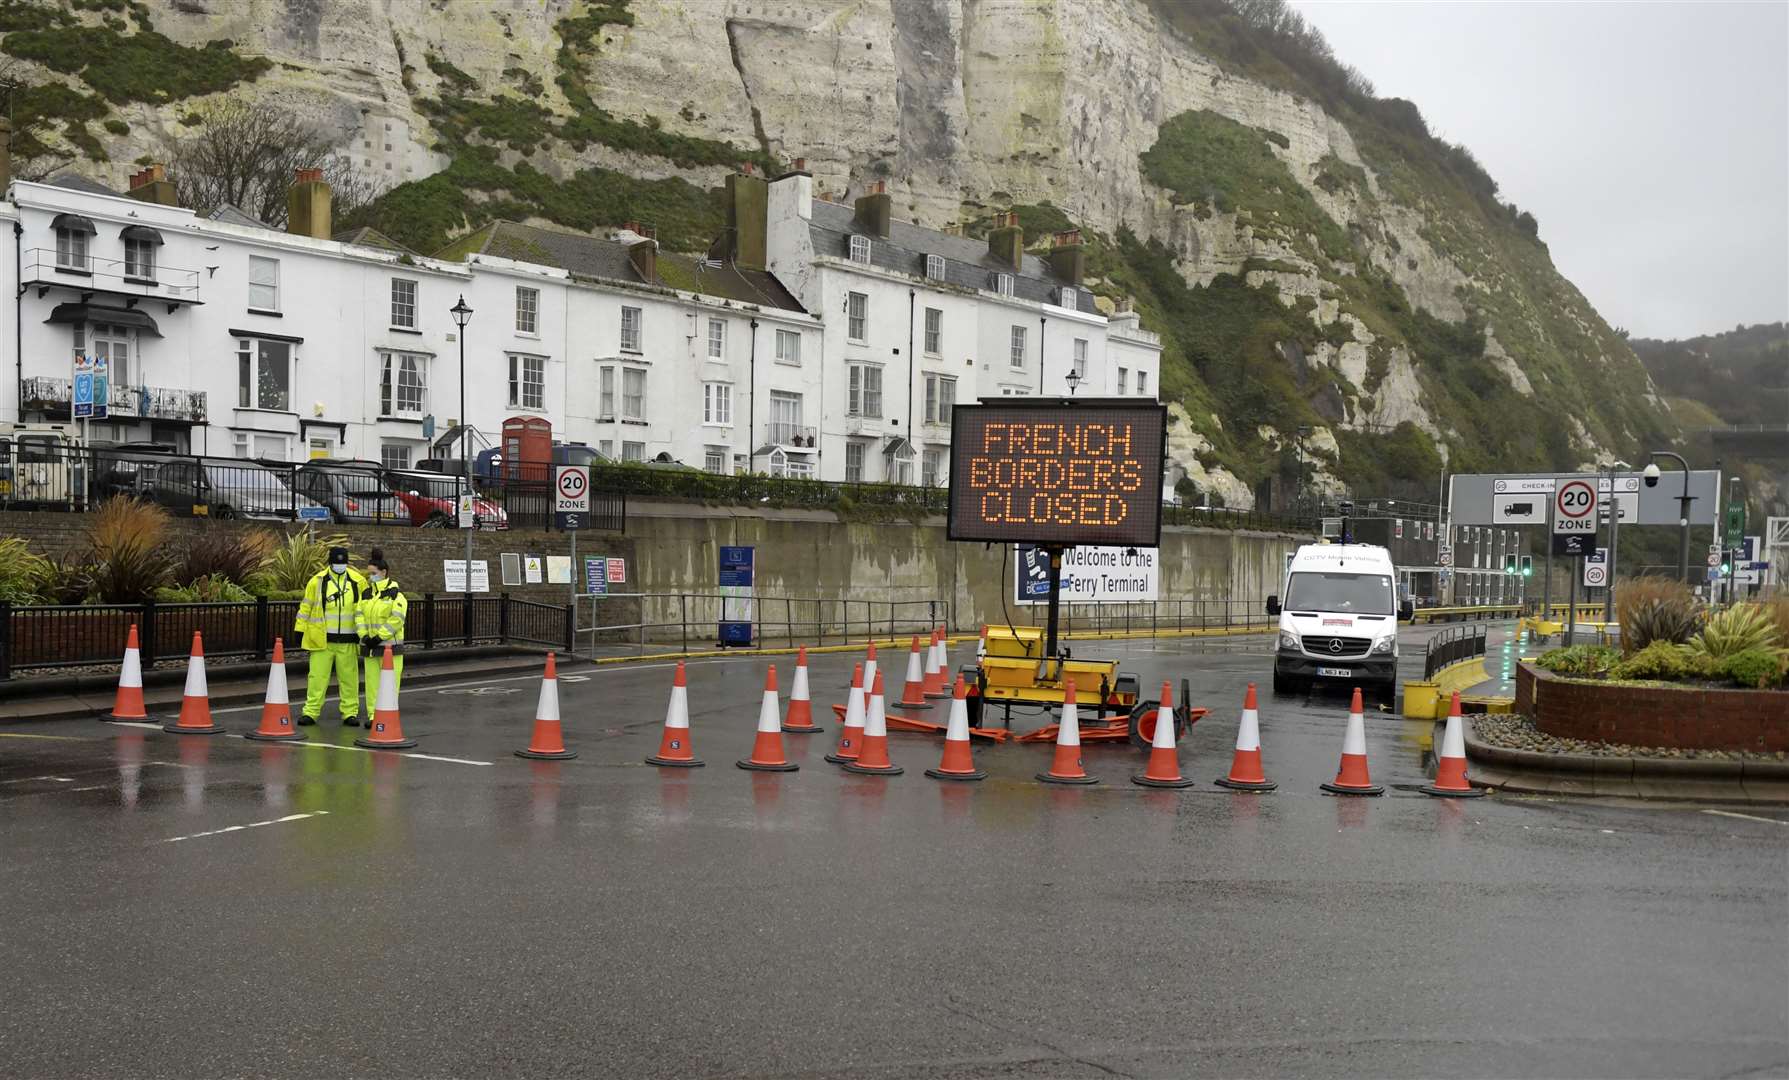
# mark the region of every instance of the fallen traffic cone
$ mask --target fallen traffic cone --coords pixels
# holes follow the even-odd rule
[[[1181,775],[1175,739],[1171,683],[1164,682],[1156,714],[1150,754],[1145,772],[1132,777],[1133,782],[1144,786],[1170,788],[1182,788],[1192,786],[1194,782]]]
[[[839,744],[834,753],[825,755],[825,760],[835,764],[844,764],[857,759],[860,752],[865,721],[864,664],[860,662],[854,666],[852,684],[848,694]]]
[[[556,673],[556,655],[549,651],[546,660],[546,665],[537,705],[537,713],[530,742],[527,748],[514,751],[516,756],[529,759],[546,760],[575,758],[578,752],[566,749],[563,741]]]
[[[397,679],[393,667],[393,648],[387,643],[384,650],[378,682],[375,709],[366,736],[354,740],[354,746],[370,749],[401,749],[417,745],[416,740],[407,738],[403,734],[400,722]]]
[[[141,721],[148,720],[144,700],[137,625],[133,622],[130,626],[112,712],[108,719]]]
[[[924,696],[929,699],[948,698],[952,697],[952,689],[944,659],[943,640],[944,635],[943,628],[937,628],[933,633],[928,653],[924,684]]]
[[[1066,684],[1057,735],[1054,760],[1049,771],[1036,774],[1038,781],[1055,784],[1091,785],[1099,782],[1098,778],[1087,774],[1083,766],[1078,719],[1077,695],[1073,681]]]
[[[680,660],[677,664],[663,728],[660,747],[657,755],[646,758],[645,762],[656,766],[689,768],[705,766],[705,762],[693,756],[693,744],[690,736],[686,676],[684,662]]]
[[[1463,720],[1459,694],[1456,690],[1452,695],[1434,782],[1419,789],[1426,794],[1439,797],[1464,798],[1481,797],[1486,794],[1485,789],[1472,787],[1467,778],[1463,731]]]
[[[1219,785],[1235,790],[1264,792],[1275,790],[1278,784],[1266,780],[1261,761],[1256,686],[1249,682],[1246,692],[1231,769],[1228,775],[1215,781]]]
[[[258,741],[281,742],[304,741],[305,735],[294,728],[290,713],[287,679],[282,638],[276,638],[260,722],[257,730],[244,734],[244,738]]]
[[[800,766],[787,760],[783,748],[778,710],[776,670],[773,664],[767,672],[754,746],[750,758],[736,761],[739,768],[760,771],[796,771]]]
[[[224,730],[213,722],[210,712],[205,668],[200,631],[194,631],[193,640],[181,709],[176,722],[163,725],[164,732],[198,734],[216,734]]]
[[[938,779],[968,781],[983,780],[987,775],[975,767],[970,743],[965,681],[960,676],[955,682],[941,762],[937,768],[925,770],[925,775]]]
[[[1320,785],[1322,790],[1339,795],[1377,796],[1383,794],[1384,787],[1371,783],[1366,752],[1362,698],[1360,690],[1355,688],[1353,694],[1338,775],[1334,782]]]
[[[882,675],[878,673],[869,697],[861,750],[858,758],[842,765],[846,771],[865,774],[896,775],[903,773],[904,769],[890,763],[887,745],[886,720]]]
[[[793,679],[791,695],[786,716],[783,721],[781,731],[793,733],[819,733],[826,729],[813,722],[809,688],[809,679],[805,647],[800,647]]]
[[[928,709],[932,706],[924,699],[925,679],[923,669],[923,663],[917,635],[913,635],[906,676],[901,699],[896,703],[903,709]]]

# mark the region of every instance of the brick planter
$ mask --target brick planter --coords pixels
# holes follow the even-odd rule
[[[1624,686],[1565,679],[1527,663],[1518,664],[1515,711],[1531,718],[1538,730],[1558,737],[1656,747],[1717,750],[1789,751],[1789,691]]]

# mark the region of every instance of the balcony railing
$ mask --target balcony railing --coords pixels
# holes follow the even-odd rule
[[[771,445],[810,448],[816,447],[816,428],[787,423],[774,422],[767,425],[767,443]]]
[[[59,259],[55,248],[32,248],[23,253],[21,286],[58,285],[74,288],[88,288],[101,292],[152,299],[174,304],[195,304],[200,302],[198,272],[159,264],[149,267],[129,267],[124,260],[89,256],[77,259]]]
[[[110,383],[107,407],[111,419],[146,418],[202,423],[207,421],[207,394],[203,391],[122,384]],[[45,377],[33,377],[25,380],[22,406],[25,411],[35,411],[65,416],[71,413],[72,397],[71,380]]]

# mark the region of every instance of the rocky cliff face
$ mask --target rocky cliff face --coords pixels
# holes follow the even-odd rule
[[[366,216],[396,237],[429,248],[493,215],[549,218],[584,228],[658,214],[662,238],[700,246],[718,221],[713,190],[736,161],[805,159],[819,190],[843,198],[886,179],[900,214],[931,225],[974,224],[990,211],[1017,205],[1033,234],[1071,221],[1093,235],[1094,288],[1112,302],[1131,297],[1166,340],[1163,389],[1176,402],[1175,458],[1196,488],[1244,506],[1295,465],[1294,430],[1312,428],[1302,448],[1318,489],[1432,486],[1439,467],[1572,467],[1668,434],[1669,423],[1635,357],[1552,265],[1542,244],[1452,176],[1432,143],[1236,72],[1139,0],[627,0],[471,4],[441,0],[168,0],[126,11],[119,34],[162,33],[173,44],[271,62],[232,89],[314,117],[362,167],[398,186]],[[105,105],[127,133],[86,125],[115,183],[181,127],[196,101],[168,93]],[[27,73],[81,91],[92,76],[31,61]],[[17,56],[18,14],[6,12],[0,49]],[[69,22],[90,26],[114,15],[61,9]]]

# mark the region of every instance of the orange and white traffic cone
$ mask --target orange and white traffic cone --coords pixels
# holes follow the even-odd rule
[[[385,645],[383,654],[374,712],[367,734],[354,740],[354,746],[370,749],[401,749],[417,745],[416,740],[404,736],[401,726],[397,680],[393,668],[393,653],[391,645]]]
[[[867,701],[868,688],[873,685],[878,669],[878,661],[876,642],[872,641],[868,643],[866,655],[864,662],[863,679],[864,689]]]
[[[1438,797],[1462,798],[1483,797],[1487,791],[1472,786],[1467,778],[1463,731],[1463,719],[1459,694],[1456,690],[1452,695],[1434,782],[1419,789],[1426,794]]]
[[[925,680],[922,657],[917,634],[912,637],[905,682],[901,698],[897,704],[904,710],[928,709],[932,707],[924,698]]]
[[[951,690],[941,656],[942,631],[940,627],[932,632],[927,652],[923,693],[926,699],[950,698]]]
[[[145,707],[137,625],[132,623],[129,630],[125,652],[123,657],[113,710],[108,718],[113,720],[144,721],[148,719]]]
[[[193,640],[181,709],[176,722],[163,725],[163,730],[172,733],[195,734],[220,734],[224,729],[214,723],[210,713],[206,675],[200,631],[194,631]]]
[[[758,771],[795,771],[800,767],[786,758],[781,737],[781,724],[778,717],[779,712],[776,670],[773,664],[767,672],[754,744],[750,757],[736,762],[739,768]]]
[[[1383,794],[1384,788],[1371,782],[1366,751],[1362,695],[1359,689],[1354,688],[1338,774],[1334,782],[1320,785],[1322,790],[1339,795],[1378,796]]]
[[[1195,783],[1181,774],[1175,738],[1172,693],[1171,683],[1164,682],[1158,707],[1156,711],[1152,744],[1145,772],[1131,777],[1134,783],[1144,786],[1166,788],[1183,788],[1191,786]]]
[[[1099,783],[1098,778],[1086,774],[1083,765],[1078,720],[1077,694],[1073,681],[1066,683],[1052,766],[1048,771],[1036,774],[1036,779],[1046,783],[1070,785],[1089,785]]]
[[[941,762],[937,768],[925,770],[925,775],[936,779],[966,781],[976,781],[986,778],[986,773],[976,768],[970,743],[966,696],[967,686],[960,676],[954,685]]]
[[[645,759],[646,763],[657,766],[686,768],[701,767],[706,763],[694,756],[689,721],[686,675],[684,662],[680,660],[677,664],[668,704],[658,753]]]
[[[836,764],[844,764],[857,759],[861,751],[865,720],[864,663],[860,662],[854,666],[852,683],[849,691],[839,744],[834,753],[825,755],[824,760]]]
[[[286,669],[282,638],[276,638],[260,722],[256,730],[245,734],[244,738],[257,741],[280,742],[304,741],[305,735],[294,727],[290,712]]]
[[[884,695],[882,674],[878,673],[869,697],[861,751],[857,759],[842,765],[847,772],[896,776],[905,770],[891,763],[888,752]]]
[[[1231,769],[1228,775],[1215,781],[1219,785],[1235,790],[1262,792],[1276,790],[1277,784],[1267,780],[1264,774],[1261,759],[1256,685],[1249,682],[1246,692]]]
[[[940,626],[937,633],[937,642],[935,647],[937,658],[937,685],[936,692],[928,692],[928,697],[953,697],[953,683],[948,652],[948,633],[947,628]]]
[[[791,696],[781,730],[790,733],[818,733],[826,730],[813,721],[809,687],[809,678],[805,646],[799,649],[792,685]]]
[[[529,744],[526,748],[514,751],[516,756],[529,759],[550,760],[574,758],[578,752],[566,749],[563,740],[556,673],[556,655],[549,651],[537,706],[537,714]]]

